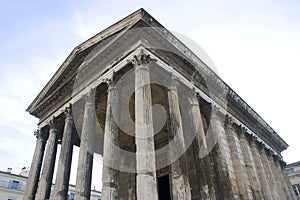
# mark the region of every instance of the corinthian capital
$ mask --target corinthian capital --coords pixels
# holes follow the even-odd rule
[[[128,62],[132,63],[135,66],[137,66],[151,63],[152,62],[156,62],[156,59],[151,58],[149,54],[145,54],[143,50],[142,49],[138,55],[134,55],[134,58]]]

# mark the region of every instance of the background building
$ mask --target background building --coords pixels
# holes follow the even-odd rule
[[[27,168],[22,168],[22,170],[19,175],[11,173],[11,167],[10,169],[9,167],[7,172],[0,171],[0,200],[23,200],[23,197],[27,179],[28,173],[29,172],[25,169]],[[75,189],[75,185],[69,185],[68,194],[68,200],[74,200]],[[91,190],[91,200],[101,200],[101,192],[95,190]],[[53,199],[53,193],[54,185],[52,185],[51,192],[51,196],[50,200]]]
[[[286,171],[287,173],[293,188],[296,195],[297,195],[298,199],[300,199],[300,161],[293,163],[287,165],[286,167]]]
[[[26,175],[28,175],[26,171],[26,168],[23,168],[21,173],[19,175],[13,174],[11,172],[11,167],[10,169],[9,167],[7,172],[0,171],[0,199],[3,200],[21,200],[23,199],[23,195],[25,188],[27,178]]]

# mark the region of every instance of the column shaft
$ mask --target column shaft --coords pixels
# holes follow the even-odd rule
[[[272,199],[271,191],[270,190],[270,186],[269,182],[267,178],[267,174],[266,174],[261,156],[258,150],[258,146],[256,144],[256,140],[255,138],[251,138],[250,143],[251,151],[253,155],[253,160],[254,158],[255,165],[259,179],[260,184],[262,193],[264,199]]]
[[[275,166],[277,170],[277,172],[275,173],[277,173],[283,188],[285,197],[287,199],[292,199],[292,197],[289,190],[288,186],[284,178],[281,173],[281,167],[278,159],[276,159],[275,162]]]
[[[169,149],[170,147],[169,157],[172,162],[175,158],[179,158],[171,164],[170,176],[171,182],[171,188],[173,200],[179,200],[183,199],[187,200],[191,199],[191,194],[190,187],[188,179],[188,176],[184,173],[184,169],[186,169],[186,160],[184,152],[185,146],[183,132],[182,122],[179,104],[178,93],[175,82],[171,87],[168,88],[167,97],[168,95],[169,117],[170,128],[169,137]]]
[[[36,134],[37,138],[36,145],[32,162],[30,169],[29,175],[27,180],[26,185],[24,196],[24,200],[33,200],[35,199],[35,195],[37,191],[38,185],[43,159],[45,149],[46,141],[45,136],[41,134],[43,133],[37,131],[35,134]]]
[[[55,163],[57,149],[58,137],[58,131],[56,125],[55,119],[54,117],[50,123],[50,128],[48,141],[46,153],[41,176],[38,187],[38,189],[36,197],[37,200],[42,200],[49,199],[51,190],[53,176]]]
[[[190,116],[191,126],[194,132],[195,132],[196,140],[195,156],[196,167],[197,173],[199,177],[200,190],[200,194],[202,199],[206,199],[210,196],[215,196],[214,192],[215,192],[213,188],[209,188],[208,171],[210,162],[209,160],[209,156],[207,151],[207,147],[204,129],[201,115],[199,103],[198,98],[196,93],[191,96],[189,100],[190,104],[189,114]]]
[[[114,80],[110,80],[108,83],[108,92],[106,112],[105,132],[104,137],[103,165],[102,182],[103,183],[102,190],[102,199],[112,200],[119,199],[119,194],[118,177],[119,179],[118,168],[119,159],[118,157],[119,153],[118,152],[120,135],[118,125],[115,120],[118,119],[119,115],[115,116],[119,108],[118,96],[114,87]]]
[[[225,130],[227,134],[227,137],[232,160],[239,189],[241,198],[244,199],[253,199],[252,192],[250,188],[250,184],[247,172],[246,173],[246,168],[245,163],[240,144],[238,137],[234,130],[232,126],[232,120],[231,118],[227,116],[226,119],[226,123]],[[244,134],[243,136],[240,137],[244,137]]]
[[[70,175],[72,159],[73,146],[72,135],[73,125],[73,121],[70,108],[68,108],[64,111],[66,116],[64,130],[62,138],[61,152],[60,154],[55,184],[54,195],[55,200],[63,200],[67,199],[68,193]]]
[[[137,167],[137,199],[154,200],[158,199],[157,186],[156,176],[155,155],[153,129],[152,106],[150,79],[149,68],[146,62],[140,65],[136,65],[135,68],[135,135]]]
[[[80,141],[80,148],[78,162],[77,173],[75,193],[75,200],[90,200],[91,186],[92,169],[93,163],[94,144],[95,134],[95,104],[94,106],[95,100],[94,98],[95,94],[93,89],[85,97],[86,100],[84,113],[82,129]]]
[[[271,169],[269,161],[266,154],[266,150],[264,146],[265,145],[261,145],[260,149],[260,153],[261,157],[264,167],[268,180],[268,183],[273,186],[269,189],[272,189],[270,190],[273,197],[273,199],[280,199],[279,195],[278,194],[279,189],[277,187],[276,183],[274,179],[274,176]]]
[[[274,155],[273,152],[268,152],[267,155],[268,163],[269,161],[270,170],[272,174],[274,179],[274,183],[276,184],[277,189],[278,199],[282,200],[286,199],[284,189],[282,184],[278,173],[277,174],[277,169],[274,162],[273,155]]]
[[[246,170],[248,175],[250,184],[252,189],[253,199],[258,199],[256,200],[262,199],[262,195],[261,191],[260,184],[258,176],[257,171],[252,154],[250,149],[250,145],[246,138],[244,133],[242,132],[240,136],[240,144],[242,151],[245,163]]]
[[[218,108],[213,107],[211,117],[211,131],[213,131],[214,136],[217,141],[216,145],[215,150],[216,155],[212,155],[214,158],[214,164],[216,168],[217,178],[220,190],[217,195],[217,199],[238,199],[239,193],[235,174],[229,148],[227,139],[223,125],[225,123],[221,123],[221,119],[218,115]]]

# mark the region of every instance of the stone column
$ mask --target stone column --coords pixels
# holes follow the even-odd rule
[[[207,146],[205,134],[201,115],[198,97],[198,95],[195,91],[190,98],[188,100],[190,105],[189,112],[191,124],[191,126],[194,132],[196,137],[195,140],[196,140],[195,157],[196,166],[197,173],[199,177],[200,190],[200,194],[202,199],[207,199],[211,196],[215,196],[213,187],[209,188],[208,172],[210,160],[209,161],[209,156],[207,150]]]
[[[169,118],[169,125],[170,123],[169,132],[169,158],[171,161],[175,158],[179,158],[171,164],[170,174],[172,197],[173,200],[179,200],[183,199],[187,200],[191,199],[191,194],[190,187],[188,179],[188,175],[184,174],[184,169],[186,169],[186,158],[183,150],[185,150],[185,145],[183,133],[182,120],[180,110],[178,94],[177,87],[178,82],[177,82],[176,78],[172,77],[171,85],[168,89],[167,94],[168,98]]]
[[[117,121],[119,117],[118,110],[119,112],[119,104],[118,99],[119,97],[115,88],[115,82],[114,77],[112,79],[107,81],[108,85],[108,92],[106,112],[105,130],[104,139],[103,163],[102,184],[103,182],[102,191],[102,199],[111,200],[119,199],[119,187],[118,183],[119,175],[118,166],[119,160],[119,156],[118,150],[119,146],[120,134]]]
[[[253,199],[262,199],[262,194],[261,192],[259,179],[257,173],[256,167],[254,161],[250,148],[249,143],[245,135],[247,129],[240,127],[241,128],[240,133],[240,138],[239,136],[240,142],[240,144],[244,159],[245,165],[249,180],[251,188],[252,188]]]
[[[274,157],[273,159],[274,153],[272,151],[268,151],[267,154],[267,158],[269,162],[270,170],[272,174],[274,179],[274,183],[276,184],[278,197],[279,197],[278,199],[282,200],[286,199],[285,196],[285,194],[284,189],[282,184],[278,173],[277,174],[277,169],[274,162]]]
[[[57,200],[63,200],[67,199],[68,194],[70,174],[72,158],[73,148],[73,140],[72,142],[73,134],[73,121],[72,117],[71,108],[69,107],[64,111],[66,118],[65,117],[64,133],[63,131],[61,150],[59,160],[56,177],[54,192],[54,199]]]
[[[260,147],[260,153],[261,157],[264,167],[266,173],[268,178],[268,182],[272,187],[269,188],[272,190],[270,190],[274,199],[280,199],[279,194],[279,189],[278,189],[275,181],[274,178],[270,164],[266,154],[266,150],[267,150],[264,144],[261,144]]]
[[[46,142],[46,138],[44,133],[40,130],[35,132],[36,139],[37,137],[36,145],[32,162],[29,173],[28,179],[27,179],[25,191],[24,196],[24,200],[33,200],[35,199],[35,195],[37,191],[39,178],[42,165],[43,158]]]
[[[36,197],[37,200],[42,200],[49,199],[51,190],[53,176],[55,164],[56,154],[57,150],[58,136],[58,132],[56,118],[53,117],[49,124],[50,128],[48,141],[46,153],[41,176],[38,187],[38,189]]]
[[[226,116],[225,123],[225,130],[227,137],[229,145],[229,147],[234,168],[240,193],[240,197],[243,199],[253,199],[252,192],[250,188],[250,184],[247,172],[246,173],[246,168],[244,159],[240,144],[238,137],[233,128],[233,125],[232,118],[228,116]],[[240,134],[242,136],[240,137],[245,137],[244,133],[242,130]]]
[[[286,199],[292,199],[292,197],[289,190],[288,186],[285,179],[282,175],[281,167],[279,161],[279,159],[278,158],[274,158],[275,166],[276,170],[277,169],[276,173],[277,173],[279,178],[282,185],[283,191],[284,189],[284,194]]]
[[[95,133],[95,122],[96,118],[95,113],[95,92],[93,88],[85,97],[86,102],[85,103],[85,108],[84,112],[82,130],[80,140],[80,148],[78,162],[77,173],[75,193],[75,200],[89,200],[91,191],[91,182],[92,172],[93,160]]]
[[[136,154],[137,184],[136,182],[137,192],[136,190],[138,200],[154,200],[158,199],[156,174],[155,153],[154,138],[152,108],[151,89],[150,82],[149,63],[153,61],[150,56],[145,54],[141,50],[141,53],[132,61],[135,66],[135,132]]]
[[[255,165],[259,179],[260,184],[262,193],[264,199],[272,199],[272,197],[270,189],[270,184],[267,178],[267,175],[264,168],[263,162],[261,158],[260,154],[258,150],[258,147],[256,143],[257,139],[255,137],[251,137],[250,142],[251,152],[252,152],[255,164]]]
[[[219,108],[213,105],[211,113],[211,125],[210,123],[212,133],[217,142],[215,149],[215,155],[211,155],[214,157],[214,164],[216,168],[217,177],[217,181],[219,185],[219,190],[216,199],[238,199],[239,193],[235,174],[229,148],[227,139],[221,118],[218,114]]]
[[[285,170],[286,165],[285,162],[281,161],[280,163],[282,164],[280,164],[281,168],[281,173],[283,177],[285,180],[284,182],[286,183],[289,190],[289,194],[291,195],[291,198],[289,199],[296,200],[297,198],[295,194],[294,190],[292,186],[289,178]]]

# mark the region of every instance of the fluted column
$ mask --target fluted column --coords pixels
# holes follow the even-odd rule
[[[61,150],[57,169],[55,185],[54,192],[54,199],[57,200],[66,200],[68,195],[69,182],[70,176],[72,158],[73,148],[73,140],[72,142],[73,134],[73,121],[72,117],[71,108],[69,107],[65,109],[64,113],[66,117],[65,119],[64,132],[63,131]]]
[[[282,184],[278,173],[277,174],[277,169],[275,165],[274,158],[273,159],[274,153],[272,151],[268,151],[267,154],[267,158],[269,162],[270,168],[272,174],[274,179],[274,183],[276,184],[278,197],[281,200],[282,200],[286,199],[284,189]]]
[[[119,161],[118,160],[118,151],[120,136],[120,134],[117,122],[119,115],[117,112],[119,111],[119,105],[117,92],[115,88],[115,80],[113,80],[114,76],[112,79],[107,81],[108,85],[108,92],[106,112],[105,130],[104,139],[103,163],[102,184],[103,182],[102,191],[102,199],[110,200],[114,200],[119,199],[119,188],[118,181],[119,177],[118,166]]]
[[[153,129],[152,106],[150,78],[149,68],[148,64],[154,60],[149,57],[151,56],[144,54],[142,51],[137,57],[136,55],[133,61],[132,61],[135,67],[135,136],[136,150],[137,184],[137,192],[136,190],[138,200],[154,200],[158,199],[157,186],[156,173],[155,158],[154,135]]]
[[[244,159],[246,169],[249,179],[250,184],[252,189],[253,199],[258,199],[256,200],[262,199],[262,193],[260,188],[260,184],[258,176],[257,171],[252,154],[250,148],[249,143],[245,135],[246,130],[245,129],[241,127],[239,140],[240,138],[240,144]]]
[[[259,179],[261,188],[262,190],[263,198],[266,199],[272,199],[271,191],[270,190],[270,186],[269,182],[267,178],[267,175],[264,168],[263,162],[260,155],[258,148],[259,148],[256,143],[257,139],[255,137],[251,137],[250,142],[251,152],[252,152]]]
[[[288,199],[292,199],[292,197],[289,190],[288,186],[285,179],[282,175],[282,172],[281,167],[279,161],[278,157],[277,159],[276,157],[274,161],[275,163],[275,167],[277,170],[277,172],[275,173],[277,173],[281,183],[282,187],[284,191],[285,198]]]
[[[199,103],[198,99],[198,95],[195,91],[190,98],[188,100],[190,105],[189,112],[190,117],[191,125],[192,128],[195,133],[197,146],[195,150],[196,150],[195,157],[196,166],[197,173],[199,174],[200,194],[202,199],[208,199],[210,195],[211,196],[215,196],[215,192],[213,187],[209,187],[208,173],[209,165],[209,157],[207,154],[207,146],[205,134],[201,115]]]
[[[37,137],[36,145],[33,157],[32,163],[30,169],[28,178],[26,184],[26,186],[24,194],[24,200],[31,200],[35,199],[35,195],[37,191],[38,185],[42,164],[45,148],[46,143],[46,139],[45,134],[44,134],[40,131],[36,131],[35,133],[36,139]]]
[[[285,179],[285,183],[286,183],[289,190],[290,196],[291,194],[291,199],[294,200],[298,199],[297,198],[295,194],[294,190],[292,186],[289,178],[285,170],[286,165],[285,162],[281,161],[280,164],[281,162],[281,173],[284,179]]]
[[[227,136],[230,151],[232,160],[239,189],[241,198],[244,199],[253,199],[252,192],[250,188],[250,184],[247,172],[246,173],[246,168],[240,144],[238,137],[233,129],[232,124],[233,123],[231,117],[227,116],[226,115],[225,125],[225,129]],[[240,133],[243,134],[245,133]]]
[[[37,200],[42,200],[49,199],[51,190],[53,176],[55,163],[57,149],[58,137],[58,132],[56,118],[53,117],[49,124],[50,127],[47,148],[44,161],[42,172],[38,187],[38,189],[36,197]]]
[[[83,120],[82,130],[80,140],[80,148],[78,162],[77,173],[75,193],[75,200],[90,200],[91,184],[93,160],[95,132],[95,95],[94,90],[91,90],[85,97],[86,102],[85,103],[84,115]]]
[[[273,198],[276,199],[280,199],[278,192],[279,190],[276,184],[269,161],[266,154],[266,150],[267,150],[263,143],[262,145],[261,143],[260,149],[260,153],[264,167],[266,173],[268,178],[268,183],[273,186],[270,188],[272,193]]]
[[[182,151],[185,147],[183,132],[182,121],[179,104],[178,94],[177,87],[178,82],[177,82],[176,78],[172,77],[171,84],[168,89],[167,92],[169,111],[169,125],[170,123],[169,132],[169,140],[172,142],[169,142],[169,155],[170,159],[179,158],[171,164],[170,176],[171,182],[172,200],[179,200],[183,199],[187,200],[191,199],[191,194],[189,182],[188,178],[186,174],[184,174],[184,169],[186,169],[186,159],[185,155]]]
[[[213,155],[214,159],[214,163],[218,176],[217,178],[219,186],[220,191],[218,193],[217,199],[237,199],[239,192],[238,188],[235,174],[228,144],[227,139],[223,125],[224,123],[221,122],[221,118],[218,114],[219,108],[214,105],[211,112],[211,131],[213,131],[214,136],[217,141],[216,145],[215,150],[216,155]]]

